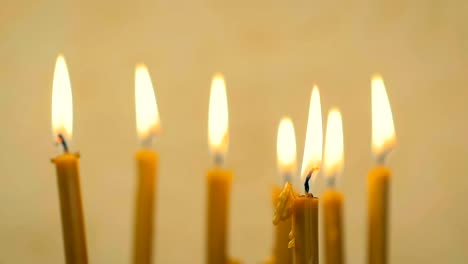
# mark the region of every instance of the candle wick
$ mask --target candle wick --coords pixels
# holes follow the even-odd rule
[[[379,165],[385,165],[385,164],[390,153],[391,153],[393,148],[392,147],[388,147],[376,155],[376,163]]]
[[[150,131],[146,136],[141,139],[141,146],[144,148],[148,148],[149,150],[152,146],[153,144],[153,140],[155,133],[151,131]]]
[[[377,164],[380,165],[384,165],[388,154],[390,152],[388,151],[384,151],[379,155],[377,155],[376,160]]]
[[[313,171],[312,169],[307,175],[306,178],[304,185],[306,194],[310,193],[309,192],[309,187],[310,189],[309,182],[309,181],[312,175]]]
[[[336,181],[336,177],[335,175],[333,176],[329,176],[327,179],[327,183],[328,187],[333,189],[335,186]]]
[[[69,151],[67,143],[63,135],[62,134],[58,134],[59,145],[60,144],[61,144],[63,148],[65,153],[68,153]]]
[[[224,159],[223,155],[217,152],[215,153],[214,154],[214,164],[218,167],[222,167],[224,163]]]

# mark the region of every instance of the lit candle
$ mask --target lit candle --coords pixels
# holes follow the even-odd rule
[[[292,215],[292,229],[290,235],[289,247],[293,249],[294,263],[299,264],[317,264],[319,251],[318,244],[318,210],[319,202],[318,198],[309,193],[309,183],[314,181],[320,168],[322,156],[322,140],[323,140],[321,108],[320,103],[320,95],[317,87],[313,88],[310,104],[303,163],[301,173],[301,180],[304,182],[305,194],[298,196],[294,191],[291,184],[287,183],[283,189],[276,207],[273,223],[277,224],[281,221],[287,219]]]
[[[82,204],[80,185],[79,167],[78,163],[79,155],[75,153],[70,153],[68,147],[72,136],[73,114],[72,91],[67,68],[65,60],[63,56],[59,55],[56,62],[53,84],[52,101],[52,126],[54,135],[58,143],[62,145],[65,153],[51,160],[56,166],[58,188],[60,201],[63,238],[66,262],[68,264],[87,264],[87,254],[85,232]]]
[[[156,101],[153,87],[149,73],[145,65],[137,65],[135,73],[135,96],[136,118],[137,131],[141,142],[141,149],[137,151],[136,156],[137,172],[138,176],[137,191],[135,210],[134,235],[134,245],[133,260],[135,264],[148,264],[152,262],[153,234],[154,224],[153,226],[155,195],[159,155],[151,149],[151,145],[153,137],[160,131],[160,120]]]
[[[230,195],[233,175],[231,171],[224,169],[224,163],[225,157],[228,147],[228,109],[225,84],[222,74],[217,74],[212,81],[209,105],[208,132],[209,145],[214,158],[214,168],[208,171],[207,176],[207,241],[206,264],[216,264],[227,263],[228,259],[227,255],[228,241],[228,223]]]
[[[322,120],[320,98],[318,87],[314,87],[312,92],[309,112],[302,168],[301,173],[301,178],[304,183],[305,191],[305,195],[302,195],[294,201],[293,212],[293,224],[292,231],[295,239],[293,244],[294,248],[294,259],[296,264],[318,264],[319,249],[318,244],[318,213],[319,199],[309,192],[309,181],[314,182],[321,165],[322,155],[323,134],[322,129]]]
[[[333,109],[329,112],[326,133],[326,138],[324,156],[324,172],[328,188],[322,196],[323,211],[324,215],[325,237],[325,259],[327,264],[342,264],[344,260],[343,243],[342,217],[343,213],[343,204],[344,198],[342,194],[335,190],[336,179],[341,173],[343,166],[343,137],[342,120],[340,112],[336,109]]]
[[[285,183],[291,182],[292,178],[296,172],[296,144],[294,127],[290,118],[283,118],[279,125],[277,139],[277,153],[278,167],[281,177]],[[291,229],[291,219],[289,218],[280,222],[275,226],[273,256],[270,263],[279,264],[289,264],[293,263],[292,250],[288,248],[289,237],[289,233]],[[274,185],[273,187],[272,198],[274,207],[278,202],[281,191],[282,190],[280,186]]]
[[[378,165],[369,172],[368,179],[368,239],[368,264],[383,264],[387,263],[387,243],[389,191],[391,178],[391,171],[384,165],[387,156],[395,146],[395,132],[390,104],[388,99],[383,80],[380,76],[374,76],[372,80],[372,148],[377,160]]]

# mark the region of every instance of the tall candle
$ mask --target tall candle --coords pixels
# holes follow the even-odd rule
[[[233,175],[232,172],[224,168],[224,161],[228,146],[228,110],[225,83],[222,75],[218,74],[212,80],[209,108],[208,127],[208,136],[210,148],[214,159],[214,166],[207,174],[207,227],[206,264],[213,264],[228,263],[228,258],[227,250],[228,246],[228,230],[229,208],[231,188]]]
[[[391,172],[385,165],[385,160],[388,154],[395,146],[395,132],[390,104],[388,98],[382,78],[378,75],[373,77],[372,82],[372,146],[378,165],[369,172],[368,179],[368,264],[386,264],[388,259],[387,253],[388,231],[388,216],[389,196],[391,177]]]
[[[137,167],[137,191],[135,209],[133,263],[138,264],[149,264],[152,262],[153,252],[154,216],[155,218],[154,208],[157,178],[157,172],[159,156],[151,147],[152,140],[160,129],[160,119],[153,87],[149,73],[145,65],[137,65],[135,73],[135,96],[136,118],[137,130],[141,144],[141,149],[138,150],[135,156]]]
[[[319,255],[318,236],[318,215],[319,199],[309,192],[310,183],[314,181],[321,165],[323,140],[321,108],[320,103],[320,95],[316,85],[312,90],[304,151],[304,156],[301,173],[301,179],[304,184],[305,194],[298,196],[294,191],[291,184],[287,183],[280,195],[276,208],[273,223],[276,224],[292,216],[292,229],[290,235],[290,240],[288,246],[293,249],[294,264],[317,264]]]
[[[293,236],[294,240],[289,245],[294,248],[294,264],[306,264],[310,263],[314,264],[318,264],[319,247],[318,246],[318,210],[319,202],[318,198],[309,193],[304,194],[299,197],[294,201],[292,221],[293,229]]]
[[[296,199],[293,206],[292,224],[293,224],[292,232],[295,239],[291,244],[294,248],[294,263],[299,264],[317,264],[319,255],[318,234],[318,213],[319,199],[309,192],[309,185],[314,182],[321,165],[322,157],[323,134],[322,129],[322,120],[320,98],[320,94],[317,86],[313,87],[310,101],[309,112],[301,173],[301,177],[305,190],[305,194]]]
[[[278,169],[283,180],[286,183],[290,182],[296,171],[296,144],[294,127],[290,118],[286,117],[281,120],[278,128],[277,145],[277,151]],[[292,250],[288,248],[289,237],[289,233],[291,229],[291,219],[286,219],[276,224],[274,230],[274,243],[273,254],[270,262],[276,264],[293,264],[293,257]],[[281,192],[281,187],[277,186],[273,186],[272,191],[272,198],[273,204],[275,207],[279,200],[279,196]]]
[[[59,55],[56,62],[53,85],[52,102],[52,124],[54,136],[63,147],[65,153],[51,160],[56,166],[58,187],[59,193],[62,224],[62,231],[65,252],[66,264],[87,264],[87,253],[81,194],[80,185],[79,165],[78,163],[79,155],[70,153],[68,146],[72,137],[73,115],[73,109],[71,85],[65,60],[63,56]]]
[[[326,134],[324,165],[324,172],[328,188],[322,196],[323,215],[325,231],[324,230],[325,242],[325,262],[328,264],[344,264],[343,239],[344,234],[342,225],[343,205],[344,198],[342,194],[335,189],[337,175],[341,174],[343,166],[343,137],[342,120],[340,112],[336,109],[332,109],[328,115]]]

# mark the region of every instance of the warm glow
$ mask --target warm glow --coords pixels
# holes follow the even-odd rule
[[[150,141],[153,136],[159,131],[160,127],[160,119],[157,104],[153,87],[149,73],[147,67],[144,65],[137,65],[135,73],[135,98],[136,116],[136,120],[137,130],[140,138],[143,142]]]
[[[68,71],[64,57],[60,54],[57,59],[56,62],[54,74],[52,96],[52,129],[55,137],[62,135],[66,140],[70,141],[72,136],[73,122],[73,108],[72,93],[70,81]]]
[[[281,174],[286,175],[290,175],[294,173],[296,169],[296,143],[294,127],[292,122],[290,118],[284,117],[281,121],[279,125],[277,139],[277,152],[278,166]]]
[[[340,173],[343,167],[343,137],[342,118],[340,113],[338,109],[333,109],[328,113],[328,118],[326,132],[326,138],[324,154],[324,172],[327,177],[336,177],[336,175]]]
[[[395,145],[395,132],[390,104],[388,98],[383,80],[378,74],[372,78],[372,148],[374,153],[380,162],[385,156]]]
[[[212,151],[215,155],[224,156],[227,150],[228,146],[228,108],[225,84],[223,76],[220,74],[216,74],[212,80],[210,97],[209,106],[208,127],[209,139],[209,144]]]
[[[311,96],[309,110],[309,114],[308,119],[306,136],[303,160],[301,172],[301,178],[304,179],[306,175],[314,169],[316,173],[320,167],[322,159],[322,147],[323,141],[322,122],[321,107],[320,98],[320,94],[317,86],[314,86]]]

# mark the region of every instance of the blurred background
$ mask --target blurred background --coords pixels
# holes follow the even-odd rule
[[[270,255],[272,242],[271,185],[280,182],[276,167],[276,136],[279,120],[284,114],[292,117],[296,130],[299,164],[302,159],[310,92],[315,82],[321,89],[323,118],[332,105],[341,108],[344,121],[345,170],[337,185],[345,195],[346,256],[348,263],[366,263],[366,176],[373,163],[371,152],[370,77],[379,71],[385,80],[394,116],[398,145],[388,162],[394,173],[392,185],[390,255],[391,263],[464,263],[468,257],[467,161],[468,153],[468,88],[468,2],[461,0],[360,0],[351,2],[342,0],[248,1],[178,1],[139,0],[133,1],[16,1],[2,0],[0,14],[0,118],[4,127],[0,130],[0,263],[64,263],[58,195],[54,167],[49,160],[61,151],[55,146],[51,130],[51,96],[54,65],[58,53],[63,53],[67,59],[73,91],[75,120],[72,149],[81,153],[81,180],[90,263],[130,263],[135,186],[134,153],[138,146],[135,124],[134,97],[134,66],[139,62],[146,63],[152,76],[159,107],[163,131],[154,147],[161,155],[157,205],[156,255],[154,263],[204,263],[205,209],[205,174],[211,163],[207,140],[207,121],[210,81],[215,72],[225,73],[230,119],[230,147],[226,165],[235,172],[232,196],[229,252],[246,263],[258,263]],[[320,175],[312,190],[319,196],[325,186]]]

